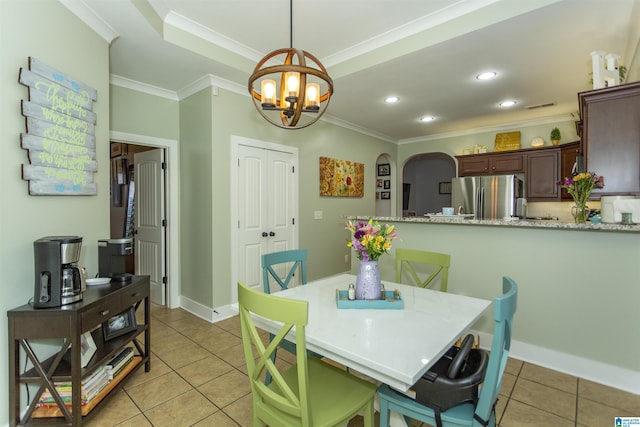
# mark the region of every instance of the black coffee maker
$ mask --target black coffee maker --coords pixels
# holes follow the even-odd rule
[[[38,239],[34,243],[35,284],[34,301],[34,308],[42,308],[57,307],[82,300],[83,293],[86,289],[86,284],[83,272],[77,264],[81,253],[82,238],[77,236],[51,236]]]

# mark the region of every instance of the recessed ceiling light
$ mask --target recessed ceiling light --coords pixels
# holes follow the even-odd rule
[[[494,78],[498,75],[497,74],[496,72],[484,72],[482,73],[477,75],[476,78],[479,80],[489,80]]]
[[[516,105],[516,101],[512,100],[506,100],[499,103],[499,106],[504,107],[510,107]]]
[[[429,122],[435,120],[435,117],[431,116],[424,116],[419,119],[422,122]]]
[[[395,96],[390,96],[386,98],[383,100],[387,103],[395,103],[399,101],[399,97]]]

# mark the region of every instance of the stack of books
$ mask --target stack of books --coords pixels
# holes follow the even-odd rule
[[[117,377],[120,372],[133,360],[134,354],[133,348],[129,347],[126,347],[115,357],[106,365],[110,381]]]
[[[108,364],[95,370],[93,374],[83,380],[81,384],[82,389],[81,394],[81,399],[82,405],[85,405],[93,399],[109,382],[109,373],[107,369]],[[72,382],[60,382],[54,384],[57,392],[61,397],[66,406],[71,406],[72,402]],[[57,405],[48,388],[41,396],[39,402],[39,407],[46,407],[52,405]]]
[[[133,348],[127,346],[107,364],[98,368],[81,382],[81,405],[86,405],[100,393],[107,385],[111,381],[133,360],[134,356]],[[56,382],[54,385],[58,393],[61,397],[66,406],[71,406],[72,402],[72,382]],[[38,406],[43,407],[57,406],[55,400],[47,388],[40,398]]]

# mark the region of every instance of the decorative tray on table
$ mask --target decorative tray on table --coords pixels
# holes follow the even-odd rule
[[[374,300],[348,300],[348,290],[340,290],[336,289],[336,300],[338,309],[403,309],[404,307],[403,301],[400,293],[398,290],[392,291],[385,291],[386,299]]]

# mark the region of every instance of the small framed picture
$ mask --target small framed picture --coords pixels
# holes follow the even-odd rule
[[[80,351],[81,357],[81,367],[86,367],[91,359],[95,353],[97,349],[97,347],[90,332],[85,332],[81,337]]]
[[[110,157],[117,157],[122,155],[122,144],[120,143],[111,143],[110,146]]]
[[[451,194],[452,190],[452,183],[450,182],[439,182],[439,194]]]
[[[383,180],[381,179],[377,179],[376,182],[376,187],[378,188],[382,188],[383,182]]]
[[[390,199],[390,192],[388,191],[385,191],[381,192],[381,199]]]
[[[104,340],[107,341],[135,330],[137,328],[135,316],[135,309],[132,307],[127,310],[117,315],[112,317],[102,324],[103,330]]]
[[[378,171],[378,176],[389,176],[391,173],[390,168],[390,164],[388,163],[384,164],[379,164],[377,165]]]
[[[390,189],[390,180],[384,180],[384,189]]]

